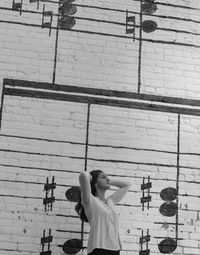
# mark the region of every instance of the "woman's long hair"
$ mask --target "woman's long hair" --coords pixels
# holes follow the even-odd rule
[[[97,179],[100,173],[102,173],[102,171],[100,170],[94,170],[90,172],[90,174],[92,177],[92,179],[90,183],[91,187],[91,192],[93,196],[96,196],[96,189],[95,185],[97,181]],[[87,216],[86,216],[84,208],[82,204],[81,205],[82,200],[80,195],[80,198],[75,207],[76,212],[77,212],[80,217],[82,221],[88,222]]]

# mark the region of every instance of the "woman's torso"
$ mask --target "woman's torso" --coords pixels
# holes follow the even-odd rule
[[[90,233],[88,243],[88,253],[90,253],[93,249],[98,248],[112,250],[120,250],[121,248],[121,243],[119,237],[118,218],[118,214],[115,208],[115,206],[112,200],[108,199],[105,203],[98,198],[91,195],[90,199],[90,203],[86,206],[84,206],[85,212],[90,224]]]

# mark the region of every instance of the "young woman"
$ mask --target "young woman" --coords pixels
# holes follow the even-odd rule
[[[76,209],[82,220],[88,221],[90,225],[90,232],[87,249],[89,255],[120,255],[121,245],[119,236],[118,221],[118,215],[116,211],[115,206],[125,195],[128,191],[130,187],[130,183],[120,180],[111,180],[103,171],[99,170],[95,170],[89,173],[85,172],[80,174],[79,179],[81,190],[81,201],[77,204]],[[106,198],[105,195],[106,191],[109,190],[111,185],[119,188],[119,189]]]

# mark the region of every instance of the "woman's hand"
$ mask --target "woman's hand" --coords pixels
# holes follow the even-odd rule
[[[111,180],[110,181],[110,185],[115,186],[119,188],[120,189],[116,191],[108,197],[108,199],[112,199],[115,205],[116,204],[121,200],[123,199],[123,198],[127,193],[130,188],[131,184],[131,183],[126,181],[113,179]]]
[[[130,189],[131,183],[129,182],[117,179],[110,179],[110,185],[115,186],[121,188],[125,187],[129,187]]]

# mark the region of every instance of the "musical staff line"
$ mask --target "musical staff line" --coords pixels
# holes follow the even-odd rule
[[[132,150],[139,151],[143,151],[154,152],[170,154],[175,155],[178,153],[175,151],[170,151],[155,149],[141,148],[125,146],[110,145],[100,144],[94,144],[88,143],[88,146],[93,147],[109,148],[120,149]],[[33,137],[28,137],[12,135],[4,134],[0,134],[0,137],[5,137],[21,139],[37,141],[42,141],[52,143],[62,143],[67,144],[80,145],[85,146],[85,143],[81,142],[66,141],[60,140],[49,139]],[[180,155],[193,155],[200,156],[200,153],[180,153]]]
[[[156,0],[156,4],[166,6],[177,8],[189,9],[194,10],[200,10],[200,8],[193,7],[181,5],[172,4],[168,3],[164,3],[157,1]],[[48,3],[51,3],[58,4],[58,2],[50,0],[38,0],[40,1]],[[119,9],[105,8],[104,9],[115,10],[122,11],[124,10]],[[93,8],[92,7],[94,6],[86,5],[82,5],[85,6]],[[138,2],[142,1],[140,0],[134,0],[132,1]],[[103,9],[102,7],[98,7],[96,8],[101,8]],[[80,6],[82,6],[81,3]]]
[[[184,18],[173,16],[162,15],[156,14],[145,14],[145,13],[142,15],[146,16],[159,18],[166,19],[180,20],[181,21],[190,22],[199,24],[200,22],[200,21],[192,19]],[[128,11],[126,10],[122,10],[107,8],[100,7],[94,6],[90,6],[84,5],[72,4],[78,7],[94,8],[96,9],[112,11],[116,11],[120,12],[125,13]],[[30,10],[22,10],[22,14],[24,11],[24,13],[41,14],[42,14],[42,12]],[[0,11],[1,10],[13,11],[12,8],[4,7],[0,7]],[[131,14],[140,15],[140,12],[132,11],[129,10],[130,15]],[[54,13],[53,16],[58,16],[58,14]],[[59,3],[57,2],[56,2],[57,4]],[[76,18],[78,18],[77,16]]]
[[[72,171],[64,169],[63,170],[61,169],[55,169],[55,168],[53,169],[38,167],[23,166],[19,165],[5,164],[0,164],[0,166],[6,167],[19,168],[30,170],[46,171],[51,172],[58,172],[75,173],[80,173],[80,171],[74,171],[74,170]],[[181,166],[179,167],[182,168],[192,170],[200,170],[200,168],[195,167]],[[200,182],[190,181],[186,181],[189,183],[195,183],[199,184]],[[119,175],[119,177],[127,177],[129,176],[123,175]],[[172,181],[175,179],[171,179],[169,178],[165,181]],[[139,164],[135,162],[136,165],[140,165]],[[168,166],[171,167],[177,167],[175,166]],[[158,180],[154,178],[153,178],[151,179]],[[186,194],[182,196],[187,196]],[[136,178],[140,178],[138,177],[133,177]],[[145,165],[145,164],[146,163],[142,164]]]
[[[98,22],[116,25],[122,26],[126,26],[126,23],[114,21],[105,20],[99,19],[89,18],[77,16],[74,15],[73,17],[78,20],[84,20],[89,21]],[[144,14],[144,13],[141,15],[145,16],[157,17],[167,19],[175,19],[188,22],[193,22],[199,24],[200,24],[200,21],[198,21],[190,19],[184,19],[177,17],[151,14]],[[197,36],[200,35],[200,33],[195,33],[191,31],[182,30],[167,28],[162,27],[158,27],[157,30],[169,32],[173,32],[186,34],[197,35]],[[22,13],[26,13],[42,15],[43,13],[43,12],[28,10],[21,10]],[[13,11],[11,8],[1,7],[0,6],[0,10],[4,10]],[[59,14],[53,13],[52,12],[52,17],[59,17]],[[128,11],[131,14],[133,14],[140,15],[140,14],[141,13]],[[135,24],[136,29],[137,28],[139,28],[142,26]],[[11,22],[14,24],[14,21]],[[123,11],[126,12],[128,12],[127,11]],[[33,25],[35,24],[30,24]]]
[[[165,44],[179,46],[189,47],[200,48],[200,45],[193,44],[187,43],[183,43],[175,42],[174,40],[170,41],[157,40],[149,39],[142,38],[142,41],[147,42],[158,44]],[[73,29],[68,30],[60,29],[59,27],[59,30],[62,30],[68,32],[75,32],[86,33],[95,35],[99,35],[112,37],[129,39],[133,40],[133,37],[113,34],[98,32],[91,31],[87,30],[83,30]],[[25,23],[21,22],[16,22],[5,20],[0,20],[0,23],[4,23],[20,25],[36,27],[41,28],[41,25]],[[52,26],[51,29],[56,30],[57,28],[57,27]],[[139,38],[137,37],[134,38],[136,39],[134,40],[139,41]]]

